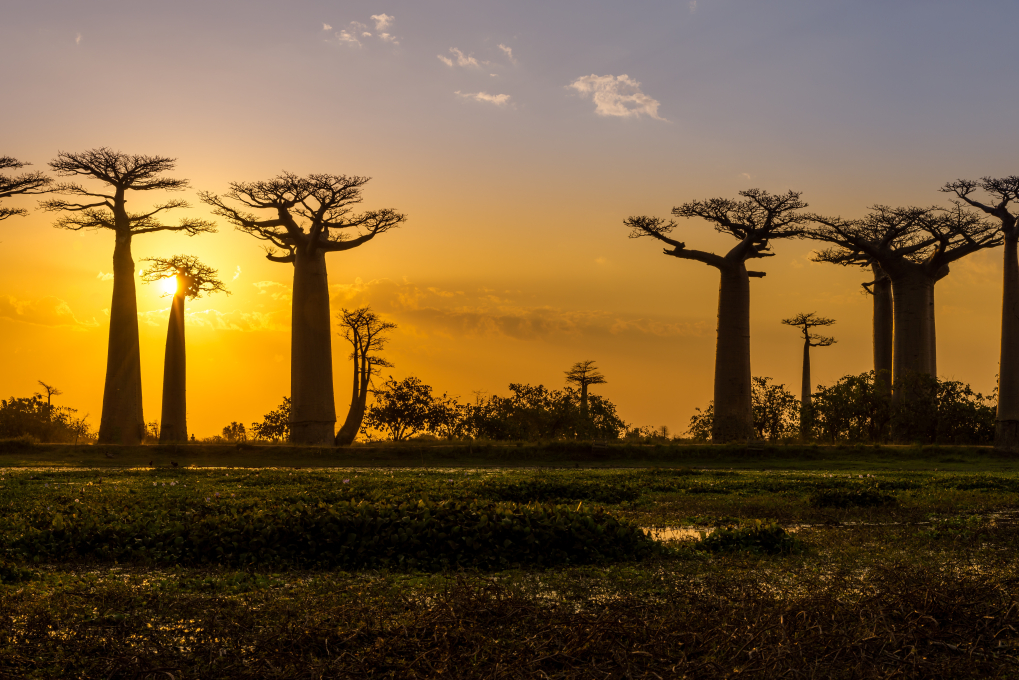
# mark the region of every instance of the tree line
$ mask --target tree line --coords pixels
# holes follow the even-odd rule
[[[714,266],[720,277],[711,432],[711,441],[721,443],[751,439],[755,436],[750,358],[750,280],[767,274],[747,267],[748,262],[773,256],[775,239],[810,239],[822,245],[814,261],[865,269],[870,280],[861,283],[873,299],[873,369],[875,389],[884,389],[891,405],[900,412],[925,399],[924,376],[937,381],[934,285],[949,275],[951,263],[980,250],[1002,246],[1004,262],[1000,358],[994,441],[998,448],[1019,452],[1019,359],[1012,350],[1019,341],[1019,224],[1012,204],[1019,200],[1019,176],[949,181],[939,190],[952,198],[946,206],[872,206],[862,217],[848,218],[809,213],[799,191],[775,194],[759,189],[743,190],[737,199],[719,197],[685,203],[672,209],[673,218],[701,220],[737,241],[725,255],[694,249],[672,237],[677,221],[638,215],[624,220],[632,238],[651,237],[665,244],[664,255]],[[352,344],[353,398],[347,417],[336,434],[326,254],[356,248],[406,222],[406,216],[392,209],[354,211],[369,177],[283,172],[272,179],[229,183],[227,192],[199,191],[198,196],[216,216],[263,243],[268,260],[292,266],[291,391],[287,417],[289,441],[299,444],[347,445],[376,417],[366,403],[374,375],[387,365],[378,353],[386,321],[344,319],[345,338]],[[163,216],[190,204],[173,198],[136,213],[127,209],[128,196],[140,192],[177,192],[189,187],[187,180],[167,176],[176,160],[160,156],[129,155],[103,147],[75,153],[61,151],[48,165],[60,182],[39,171],[0,175],[0,197],[51,193],[59,197],[41,201],[39,209],[57,214],[56,228],[114,232],[114,279],[105,385],[98,438],[101,443],[139,443],[147,434],[141,404],[140,358],[132,238],[149,232],[174,231],[193,236],[217,231],[212,221],[186,217],[171,225]],[[160,441],[186,440],[184,301],[205,293],[226,292],[215,271],[187,255],[153,260],[141,279],[178,278],[168,324]],[[799,315],[786,321],[804,333],[804,366],[800,424],[806,429],[815,395],[809,381],[809,350],[831,340],[810,332],[824,317]],[[0,157],[0,171],[21,171],[28,165],[11,157]],[[580,413],[588,409],[588,384],[577,384]],[[890,438],[904,441],[909,433],[893,418]],[[0,220],[26,213],[25,209],[0,207]]]

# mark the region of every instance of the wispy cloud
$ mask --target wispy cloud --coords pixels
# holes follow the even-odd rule
[[[448,51],[453,54],[455,59],[450,58],[443,55],[437,55],[438,59],[447,65],[451,67],[455,64],[462,67],[470,67],[477,68],[481,65],[473,55],[465,55],[459,48],[451,47]]]
[[[76,45],[80,45],[82,39],[82,35],[80,32],[76,34],[75,43]]]
[[[291,299],[291,287],[281,283],[270,281],[261,281],[251,284],[255,287],[259,289],[259,294],[262,295],[268,293],[273,300],[282,300],[286,301]]]
[[[232,278],[232,280],[237,280],[240,276],[242,272],[240,265],[237,265],[235,272]]]
[[[99,280],[104,281],[112,280],[114,278],[114,274],[112,272],[108,273],[105,273],[100,270],[98,273],[96,278]]]
[[[512,63],[516,65],[517,61],[514,57],[512,48],[503,44],[499,44],[498,48],[505,53],[508,59]]]
[[[484,92],[470,93],[464,93],[457,91],[454,93],[463,98],[471,99],[476,101],[494,104],[499,106],[503,106],[509,103],[510,95],[506,94],[499,94],[495,95]]]
[[[341,30],[335,34],[339,42],[353,46],[362,47],[362,38],[371,38],[373,34],[363,22],[351,21],[347,28]],[[376,38],[384,42],[388,42],[399,46],[399,39],[385,30],[393,24],[395,17],[387,14],[379,14],[369,17],[375,22]],[[331,30],[331,26],[323,23],[324,30]]]
[[[323,30],[327,31],[332,30],[332,26],[331,25],[327,23],[323,23]]]
[[[689,0],[688,6],[689,8],[689,12],[692,14],[696,13],[698,4],[697,0]]]
[[[99,324],[93,319],[89,321],[82,321],[76,318],[69,306],[64,300],[51,296],[35,300],[20,300],[10,295],[0,295],[0,318],[36,325],[55,327],[70,327],[80,329],[96,328]]]
[[[639,82],[632,79],[627,75],[614,76],[610,75],[600,76],[592,74],[577,79],[568,86],[584,96],[590,95],[596,106],[596,114],[604,116],[627,117],[637,117],[644,115],[660,120],[666,120],[658,115],[659,102],[641,91]]]
[[[384,14],[372,15],[371,19],[375,21],[377,31],[385,31],[392,23],[395,17],[382,13]]]

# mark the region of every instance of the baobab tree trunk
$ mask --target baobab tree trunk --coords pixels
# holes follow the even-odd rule
[[[911,373],[932,375],[935,369],[931,350],[934,344],[932,323],[935,280],[920,269],[910,268],[892,278],[894,309],[893,384],[896,388],[892,398],[898,403],[904,396],[900,387],[904,378]]]
[[[144,436],[145,429],[142,405],[139,341],[135,279],[135,266],[131,253],[131,233],[117,232],[113,261],[114,284],[110,312],[110,325],[107,363],[102,412],[98,439],[99,443],[132,445],[140,443]]]
[[[712,442],[723,443],[750,439],[753,435],[752,420],[750,353],[750,294],[749,279],[746,267],[742,264],[720,269],[721,277],[719,296],[714,391],[714,418],[712,428]]]
[[[996,419],[995,448],[1011,452],[1019,452],[1019,256],[1017,256],[1017,241],[1019,236],[1013,230],[1012,235],[1005,238],[1003,260],[1003,282],[1002,315],[997,414]]]
[[[363,375],[368,364],[359,354],[358,343],[354,344],[354,361],[353,384],[350,408],[343,424],[337,433],[335,439],[335,446],[347,446],[353,443],[363,420],[366,407],[368,381]],[[365,367],[361,367],[364,362]]]
[[[291,390],[292,407],[291,416],[291,439],[292,443],[325,446],[334,446],[335,409],[332,380],[330,311],[325,253],[317,249],[310,253],[298,248],[294,265],[294,278],[292,307]]]
[[[893,360],[893,309],[892,286],[890,279],[884,274],[879,265],[873,264],[872,268],[875,280],[872,287],[873,301],[873,349],[875,384],[882,393],[888,396],[891,392]]]
[[[804,340],[801,393],[800,434],[802,438],[806,439],[810,434],[812,422],[812,386],[810,374],[810,341],[808,337]]]
[[[185,282],[178,276],[177,289],[171,303],[165,352],[160,432],[159,443],[186,442],[188,437],[186,423],[186,362],[184,314],[186,293]]]

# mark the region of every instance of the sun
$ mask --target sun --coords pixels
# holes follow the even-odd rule
[[[161,280],[159,285],[163,294],[168,295],[175,295],[177,288],[177,281],[175,276],[167,278]]]

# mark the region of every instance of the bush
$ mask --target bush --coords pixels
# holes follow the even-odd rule
[[[804,543],[775,523],[765,524],[755,519],[754,525],[747,527],[728,526],[717,529],[706,535],[702,531],[701,538],[695,544],[695,549],[718,553],[745,552],[770,555],[791,554],[802,552],[806,547]]]
[[[857,488],[855,489],[829,489],[816,492],[810,498],[810,504],[817,508],[832,508],[877,507],[897,505],[897,497],[882,493],[878,488]]]
[[[19,559],[76,561],[85,558],[169,565],[214,564],[279,568],[411,568],[429,570],[456,568],[498,569],[522,565],[535,566],[636,559],[659,553],[663,548],[632,523],[617,519],[600,509],[476,501],[435,503],[419,497],[404,496],[376,502],[346,501],[306,505],[301,501],[273,510],[208,503],[189,513],[149,510],[129,516],[106,504],[94,508],[71,504],[61,512],[40,512],[29,518],[19,514],[10,518],[1,538],[6,555]]]

